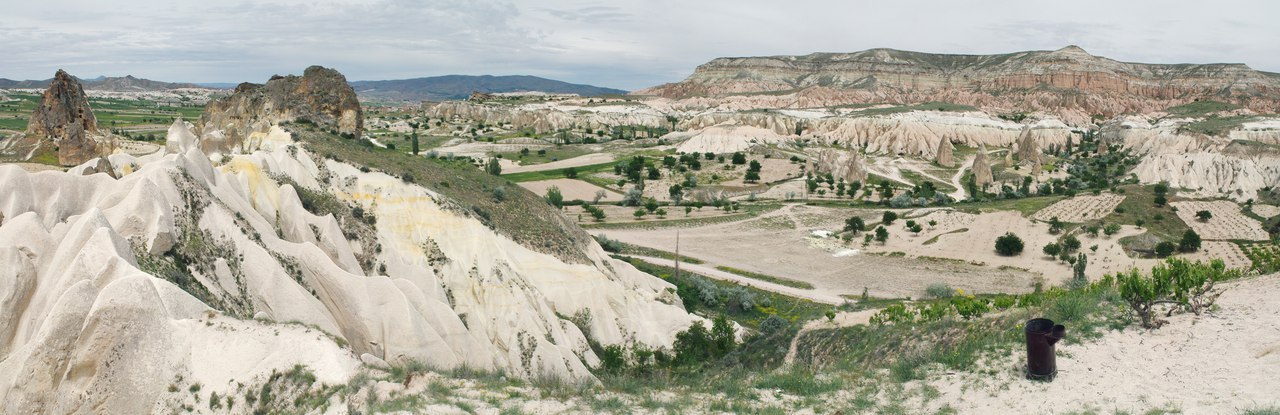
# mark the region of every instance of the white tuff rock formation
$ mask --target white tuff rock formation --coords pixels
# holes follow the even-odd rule
[[[566,317],[578,315],[593,339],[605,344],[635,342],[667,348],[694,317],[685,312],[671,285],[610,258],[593,242],[585,254],[590,264],[569,264],[506,239],[476,220],[447,210],[435,192],[390,176],[332,160],[316,159],[276,126],[260,142],[216,167],[194,144],[188,125],[179,122],[170,127],[168,152],[137,158],[114,154],[110,163],[120,179],[104,174],[81,175],[93,162],[70,173],[51,171],[29,173],[13,165],[0,165],[0,328],[0,413],[64,413],[88,408],[108,413],[166,412],[165,389],[178,378],[222,394],[234,392],[236,383],[253,384],[299,363],[312,369],[322,382],[340,383],[353,374],[363,353],[368,361],[398,364],[415,359],[440,368],[463,366],[502,370],[519,377],[591,378],[587,367],[598,362],[581,330]],[[333,215],[307,211],[319,203],[358,207],[377,224],[342,227]],[[362,269],[356,256],[371,255],[386,268]]]

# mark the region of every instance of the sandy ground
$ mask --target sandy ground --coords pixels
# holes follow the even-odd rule
[[[1197,252],[1181,255],[1188,259],[1207,262],[1213,259],[1222,259],[1228,268],[1249,269],[1252,267],[1252,263],[1236,243],[1229,241],[1203,241],[1201,249]]]
[[[1218,302],[1219,310],[1202,316],[1190,314],[1174,315],[1167,326],[1150,331],[1134,327],[1079,344],[1059,344],[1057,362],[1059,376],[1051,383],[1026,381],[1021,375],[1026,353],[1020,346],[1010,355],[985,364],[993,373],[960,373],[940,375],[927,381],[942,394],[930,404],[937,407],[948,405],[962,413],[1060,413],[1086,411],[1139,413],[1156,408],[1176,409],[1189,414],[1239,413],[1244,410],[1280,405],[1280,303],[1274,300],[1280,293],[1280,273],[1231,283]],[[1067,336],[1073,335],[1069,326]]]
[[[1050,284],[1065,281],[1071,277],[1072,271],[1067,263],[1052,259],[1042,253],[1043,246],[1057,241],[1059,236],[1048,234],[1048,224],[1033,221],[1014,211],[972,214],[947,210],[939,210],[913,220],[926,226],[930,220],[938,222],[936,226],[926,228],[917,236],[905,229],[905,220],[899,220],[890,226],[890,240],[885,244],[871,243],[867,248],[873,252],[903,252],[909,257],[929,257],[944,258],[995,267],[1010,267],[1023,269],[1043,275]],[[1146,268],[1154,264],[1154,260],[1128,258],[1119,243],[1120,238],[1145,232],[1141,229],[1125,225],[1117,235],[1093,237],[1083,234],[1077,235],[1082,245],[1080,251],[1089,257],[1086,275],[1092,279],[1134,267]],[[998,255],[994,249],[996,238],[1010,232],[1016,234],[1023,240],[1025,247],[1021,254],[1007,257]],[[1089,248],[1095,245],[1100,248],[1095,252]],[[934,242],[925,244],[936,237]]]
[[[583,166],[610,162],[614,160],[614,155],[607,153],[593,153],[567,159],[547,163],[524,166],[516,165],[515,163],[503,164],[503,174],[552,170],[573,167],[579,167]],[[441,150],[442,155],[445,152]]]
[[[117,151],[136,156],[152,154],[162,149],[164,145],[164,141],[154,142],[146,142],[127,140],[119,140]]]
[[[622,195],[613,191],[606,189],[584,181],[564,178],[565,179],[558,179],[517,183],[522,187],[538,195],[545,196],[549,188],[554,186],[559,188],[565,201],[580,200],[590,202],[594,201],[598,191],[604,191],[604,197],[599,200],[610,202],[622,200]]]
[[[1054,217],[1058,217],[1061,221],[1071,223],[1082,223],[1088,221],[1101,219],[1113,212],[1116,207],[1124,200],[1125,196],[1111,193],[1104,193],[1099,195],[1082,195],[1059,201],[1038,211],[1033,217],[1038,220],[1047,221]]]
[[[1260,222],[1243,214],[1240,206],[1233,202],[1222,200],[1213,201],[1186,201],[1169,203],[1178,209],[1177,215],[1205,240],[1222,240],[1233,239],[1262,241],[1269,240],[1269,235],[1263,228]],[[1207,221],[1201,221],[1195,217],[1196,213],[1202,210],[1207,210],[1212,213],[1212,218]]]
[[[1271,205],[1261,204],[1255,204],[1252,208],[1253,212],[1265,218],[1268,218],[1280,215],[1280,207],[1275,206]]]
[[[965,261],[933,260],[885,255],[869,255],[861,251],[860,241],[845,245],[836,239],[815,236],[814,231],[839,230],[850,215],[859,214],[870,222],[876,221],[881,211],[841,209],[788,204],[781,209],[749,220],[682,229],[681,253],[705,261],[707,266],[725,265],[737,268],[812,283],[817,290],[833,295],[859,295],[865,287],[873,297],[920,297],[929,284],[941,282],[972,292],[1027,292],[1039,275],[1021,269],[974,265]],[[613,230],[603,231],[611,238],[638,245],[669,251],[674,251],[674,229],[651,230]],[[1064,265],[1059,267],[1064,275],[1069,274]],[[915,211],[901,210],[905,215]]]

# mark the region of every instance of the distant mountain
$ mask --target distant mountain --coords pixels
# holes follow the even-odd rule
[[[874,49],[851,53],[819,53],[797,56],[718,58],[699,66],[686,80],[633,92],[637,95],[653,95],[676,99],[710,97],[725,97],[760,107],[812,107],[886,102],[904,104],[944,102],[974,106],[995,112],[1046,111],[1084,122],[1096,114],[1108,117],[1124,113],[1147,113],[1198,100],[1224,101],[1260,112],[1280,112],[1280,75],[1255,70],[1243,64],[1151,64],[1122,62],[1090,54],[1078,47],[1070,46],[1054,51],[1031,51],[992,55],[964,55],[924,53],[887,49]]]
[[[215,88],[189,83],[176,83],[148,80],[127,75],[123,77],[112,77],[100,76],[96,78],[88,79],[75,78],[88,90],[127,92],[136,92],[159,91],[182,88]],[[30,80],[18,81],[0,78],[0,88],[7,89],[40,89],[47,88],[53,79],[39,80]]]
[[[490,76],[447,75],[443,76],[397,80],[369,81],[356,81],[350,83],[362,99],[394,101],[411,101],[465,99],[473,92],[495,93],[529,91],[536,91],[552,93],[570,93],[585,96],[594,96],[610,94],[624,94],[628,91],[580,84],[574,84],[533,76],[522,75],[508,76]]]

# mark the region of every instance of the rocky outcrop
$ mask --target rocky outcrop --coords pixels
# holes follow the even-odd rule
[[[1020,135],[1015,147],[1018,161],[1029,164],[1036,164],[1040,163],[1041,159],[1040,142],[1033,136],[1031,127],[1025,127]],[[1068,135],[1067,139],[1068,147],[1070,142],[1070,138]]]
[[[137,158],[119,154],[109,164],[141,167],[115,179],[106,174],[81,174],[99,165],[32,173],[8,164],[0,169],[0,330],[0,413],[65,413],[89,408],[106,413],[169,412],[168,388],[198,384],[218,395],[243,393],[236,385],[257,385],[299,364],[307,367],[323,384],[343,384],[354,374],[361,360],[399,365],[416,360],[438,369],[465,367],[503,371],[513,377],[591,380],[588,368],[599,363],[586,337],[604,344],[636,343],[670,348],[676,333],[696,319],[684,310],[673,286],[610,257],[594,242],[584,248],[585,263],[573,264],[529,249],[495,232],[478,219],[452,210],[433,191],[391,176],[315,156],[277,127],[251,154],[230,155],[216,168],[198,148]],[[177,122],[168,138],[180,149],[190,140]],[[372,257],[377,266],[363,267],[357,257]]]
[[[1098,138],[1105,143],[1117,144],[1141,157],[1140,163],[1132,172],[1144,183],[1168,182],[1172,187],[1186,189],[1189,194],[1207,197],[1228,197],[1241,201],[1256,198],[1259,190],[1280,186],[1280,151],[1271,143],[1280,142],[1280,122],[1267,119],[1248,124],[1224,137],[1214,137],[1187,131],[1183,127],[1195,119],[1160,119],[1155,122],[1139,116],[1125,116],[1104,124]]]
[[[975,183],[979,188],[983,188],[994,181],[992,169],[988,157],[987,150],[985,145],[980,145],[972,166],[972,173],[974,177]]]
[[[196,125],[196,135],[201,139],[201,148],[208,154],[248,153],[273,126],[285,122],[301,122],[312,123],[349,137],[360,137],[363,133],[363,115],[356,94],[343,75],[335,70],[318,66],[306,68],[302,76],[274,76],[265,84],[241,83],[232,95],[210,102]]]
[[[39,152],[50,151],[56,152],[60,165],[68,166],[76,165],[97,157],[109,154],[116,148],[115,138],[98,130],[96,120],[82,85],[65,71],[59,70],[42,96],[40,104],[33,110],[24,136],[12,139],[4,145],[6,152],[22,159],[30,158]]]
[[[1055,114],[1074,125],[1086,125],[1093,114],[1109,117],[1124,113],[1149,113],[1202,98],[1232,102],[1260,112],[1280,111],[1280,76],[1251,69],[1244,64],[1184,64],[1174,65],[1127,63],[1088,54],[1078,47],[1071,46],[1053,51],[1035,51],[993,55],[950,55],[879,49],[850,53],[819,53],[802,56],[719,58],[700,66],[684,81],[633,92],[638,95],[654,95],[681,101],[675,105],[691,108],[733,107],[737,109],[762,108],[808,108],[860,103],[905,103],[948,102],[975,106],[992,113],[1008,113],[1042,111]]]
[[[860,182],[865,182],[868,174],[866,163],[858,149],[845,150],[831,149],[822,149],[811,155],[809,160],[813,160],[812,169],[816,174],[830,174],[837,179],[841,179],[847,183]]]
[[[940,139],[936,153],[935,161],[939,166],[946,167],[955,167],[953,152],[954,152],[954,146],[949,139],[944,134]]]

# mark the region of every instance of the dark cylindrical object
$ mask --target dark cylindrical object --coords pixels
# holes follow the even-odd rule
[[[1065,329],[1064,325],[1055,325],[1051,319],[1037,318],[1027,321],[1025,327],[1027,354],[1027,379],[1051,381],[1057,374],[1054,344],[1064,337]]]

